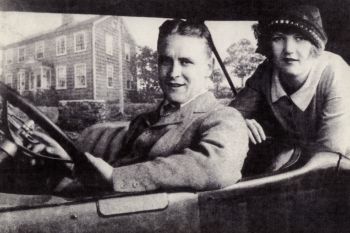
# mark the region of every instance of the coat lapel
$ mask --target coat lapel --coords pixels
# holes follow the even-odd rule
[[[165,133],[160,134],[162,135],[153,146],[150,151],[149,156],[153,157],[156,156],[166,156],[174,152],[174,150],[180,141],[182,137],[184,132],[193,121],[204,113],[208,112],[208,111],[213,109],[218,103],[217,101],[211,92],[206,92],[195,99],[189,103],[182,107],[177,111],[165,116],[161,117],[159,121],[155,124],[151,126],[151,130],[155,131],[157,130],[161,130]]]
[[[204,113],[211,109],[212,109],[213,105],[217,105],[218,103],[217,101],[211,92],[205,92],[205,93],[199,96],[198,97],[176,111],[171,113],[165,114],[164,116],[160,116],[159,121],[152,125],[151,127],[156,127],[181,124],[184,120],[185,119],[191,118],[193,114],[202,113]]]
[[[184,112],[180,109],[172,113],[164,115],[165,116],[160,116],[159,121],[149,127],[153,128],[160,127],[170,125],[174,125],[182,123],[185,116]]]

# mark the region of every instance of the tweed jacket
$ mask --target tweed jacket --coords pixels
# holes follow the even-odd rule
[[[139,115],[130,124],[128,131],[124,135],[120,128],[106,127],[102,129],[87,130],[83,135],[88,136],[90,140],[84,140],[85,148],[96,156],[100,156],[114,166],[113,177],[113,186],[115,191],[124,192],[134,192],[161,189],[183,189],[205,190],[221,188],[236,183],[241,177],[241,169],[248,150],[248,132],[243,118],[237,110],[221,105],[210,92],[206,92],[174,112],[159,117],[160,107],[155,111]]]

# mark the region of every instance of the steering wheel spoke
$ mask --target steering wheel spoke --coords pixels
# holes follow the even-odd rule
[[[3,132],[6,138],[18,145],[22,153],[26,155],[42,159],[66,162],[83,163],[87,163],[87,159],[84,154],[77,149],[72,141],[66,136],[64,132],[57,127],[54,123],[32,104],[12,89],[0,82],[0,94],[3,100],[2,118]],[[40,153],[35,153],[29,149],[39,143],[40,143],[32,134],[34,130],[37,131],[44,132],[56,141],[71,157],[72,161]]]

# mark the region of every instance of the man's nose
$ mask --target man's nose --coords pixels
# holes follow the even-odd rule
[[[178,62],[174,62],[171,68],[170,72],[170,76],[173,78],[179,77],[181,74],[181,66]]]
[[[294,53],[296,45],[296,41],[292,38],[288,37],[285,40],[284,49],[285,53],[291,54],[289,53]]]

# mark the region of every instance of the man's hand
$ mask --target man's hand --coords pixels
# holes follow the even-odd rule
[[[261,143],[266,140],[266,136],[264,131],[261,125],[254,119],[247,119],[245,120],[249,130],[248,134],[249,134],[250,141],[254,144]]]
[[[88,159],[93,168],[93,171],[85,170],[80,170],[86,168],[85,166],[79,167],[78,177],[85,185],[92,187],[100,187],[107,186],[112,187],[112,179],[113,167],[103,160],[92,155],[86,152],[85,155]],[[47,135],[43,133],[35,131],[32,136],[40,142],[39,144],[33,146],[32,151],[38,153],[45,151],[50,154],[55,155],[63,159],[71,160],[70,156],[66,152],[56,141]],[[74,167],[67,166],[71,169]]]
[[[45,151],[50,154],[55,155],[62,159],[71,160],[70,156],[67,154],[65,150],[61,147],[59,143],[58,143],[53,139],[49,136],[43,133],[36,131],[35,130],[32,134],[33,138],[37,139],[40,143],[35,145],[31,148],[33,152],[38,153]]]
[[[85,153],[86,156],[90,162],[96,170],[96,174],[94,175],[100,176],[95,178],[97,178],[97,181],[100,178],[104,183],[108,184],[112,184],[112,179],[113,167],[102,159],[100,158],[98,158],[88,153]]]

